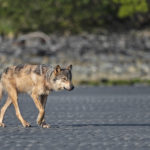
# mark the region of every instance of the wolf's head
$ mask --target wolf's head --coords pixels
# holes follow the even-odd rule
[[[70,91],[74,89],[74,87],[72,83],[72,75],[71,71],[72,69],[72,65],[70,65],[66,68],[62,68],[58,65],[57,65],[54,70],[53,72],[50,81],[51,79],[51,83],[54,91],[55,89],[56,91],[65,89],[66,90]]]

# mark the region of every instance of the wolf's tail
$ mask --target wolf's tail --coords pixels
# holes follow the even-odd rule
[[[0,101],[1,101],[3,93],[3,86],[0,80]]]

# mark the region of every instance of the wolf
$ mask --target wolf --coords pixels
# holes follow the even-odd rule
[[[25,120],[24,119],[21,114],[18,103],[18,94],[21,93],[26,93],[30,95],[34,102],[39,112],[37,119],[37,124],[42,127],[45,128],[49,128],[50,126],[51,125],[47,124],[44,118],[45,112],[45,107],[48,95],[53,91],[64,90],[64,89],[70,91],[74,89],[74,86],[72,82],[72,64],[65,68],[62,68],[58,65],[54,67],[47,65],[39,65],[23,64],[19,64],[19,65],[7,67],[2,73],[1,75],[0,86],[0,98],[1,100],[4,90],[8,95],[7,99],[4,105],[0,111],[0,125],[1,127],[5,127],[5,123],[4,125],[3,120],[6,110],[12,103],[14,106],[17,118],[19,119],[23,126],[24,127],[30,127],[31,125]]]

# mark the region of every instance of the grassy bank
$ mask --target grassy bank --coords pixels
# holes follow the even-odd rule
[[[97,80],[93,81],[95,80],[89,81],[85,81],[87,80],[81,81],[77,84],[82,85],[97,86],[103,85],[110,86],[125,85],[134,85],[138,84],[145,85],[150,85],[150,80],[144,79],[137,79],[123,80],[110,80],[104,79],[100,80],[96,81]]]

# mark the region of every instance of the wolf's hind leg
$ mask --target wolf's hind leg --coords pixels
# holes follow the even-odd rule
[[[24,127],[30,127],[30,124],[26,121],[25,121],[20,112],[19,106],[18,103],[18,98],[16,90],[12,89],[9,91],[12,91],[8,93],[11,98],[13,104],[15,109],[17,118],[18,118]]]
[[[8,107],[12,104],[12,102],[10,98],[11,97],[8,97],[5,103],[0,112],[0,125],[1,127],[5,127],[5,124],[3,123],[3,119],[6,111]]]

